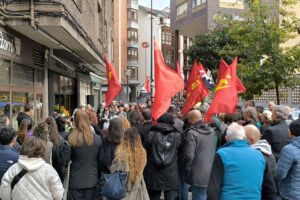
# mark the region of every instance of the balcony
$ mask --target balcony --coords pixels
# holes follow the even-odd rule
[[[128,39],[127,47],[139,48],[139,45],[138,40],[132,40]]]
[[[103,65],[103,61],[99,55],[99,51],[88,35],[86,31],[72,16],[70,12],[66,8],[64,4],[65,0],[59,0],[55,3],[51,1],[43,0],[34,1],[34,13],[37,13],[32,20],[30,13],[30,4],[24,0],[19,0],[17,1],[13,1],[7,5],[2,14],[4,17],[7,26],[22,34],[36,42],[45,46],[46,47],[55,51],[61,51],[68,52],[77,56],[83,64],[92,64],[87,68],[92,72],[104,71]],[[12,17],[17,15],[20,17]],[[31,23],[33,19],[35,23]],[[36,27],[32,27],[36,25]]]
[[[139,63],[138,65],[138,60],[128,60],[127,62],[127,66],[134,67],[138,67]]]
[[[128,23],[128,28],[139,29],[139,25],[137,21],[129,20]]]
[[[132,1],[129,2],[128,0],[128,6],[126,7],[133,9],[138,10],[139,6],[138,8],[138,4],[136,1],[136,3]]]

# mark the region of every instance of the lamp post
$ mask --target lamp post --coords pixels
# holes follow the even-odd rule
[[[125,74],[126,72],[127,84],[127,89],[126,87],[127,91],[126,89],[127,96],[128,103],[129,101],[129,77],[131,74],[131,70],[127,68]]]

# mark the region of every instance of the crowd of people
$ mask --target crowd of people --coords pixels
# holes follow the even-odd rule
[[[122,199],[133,200],[188,200],[190,192],[194,200],[260,200],[300,200],[300,119],[295,120],[291,118],[290,110],[287,106],[279,105],[270,102],[268,108],[256,106],[254,101],[245,102],[243,108],[238,106],[235,114],[229,114],[223,113],[217,114],[207,123],[203,120],[209,105],[196,106],[185,116],[181,116],[179,108],[172,104],[167,112],[162,115],[155,123],[151,118],[151,101],[149,100],[144,104],[128,104],[120,102],[114,102],[108,107],[101,103],[96,112],[91,105],[79,106],[74,112],[71,118],[67,119],[56,112],[41,122],[34,122],[32,118],[34,108],[29,104],[24,105],[24,111],[17,116],[19,130],[12,129],[8,117],[0,116],[0,200],[22,200],[27,199],[48,200],[52,199],[57,200],[65,199],[72,200],[110,200],[103,192],[103,178],[105,174],[111,174],[122,173],[126,175],[124,187],[126,191]]]

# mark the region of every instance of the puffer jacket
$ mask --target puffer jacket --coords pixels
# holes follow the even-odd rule
[[[300,198],[300,135],[289,142],[289,144],[283,147],[275,170],[275,174],[276,180],[280,181],[279,182],[279,190],[280,194],[284,199],[295,200],[299,200]]]
[[[29,158],[26,156],[20,156],[18,163],[15,164],[4,174],[0,188],[0,198],[3,200],[60,200],[63,198],[63,194],[64,190],[62,184],[58,175],[54,168],[50,165],[45,162],[42,158]],[[13,191],[11,191],[11,183],[14,178],[22,169],[26,169],[28,171],[20,180],[14,187]]]

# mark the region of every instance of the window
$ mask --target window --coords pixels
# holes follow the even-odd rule
[[[129,30],[128,28],[128,39],[131,40],[136,40],[137,42],[138,38],[138,31],[139,30],[135,29],[130,28]]]
[[[0,84],[4,84],[8,85],[9,84],[10,70],[10,66],[11,62],[7,60],[1,59],[0,60]]]
[[[130,68],[131,74],[130,78],[132,79],[130,80],[138,80],[138,70],[135,68]]]
[[[206,3],[206,0],[192,0],[192,8],[194,8],[204,3]]]
[[[184,3],[177,6],[176,11],[177,16],[179,16],[187,12],[188,7],[187,6],[187,2]]]
[[[136,10],[128,9],[128,20],[137,21],[137,11]]]
[[[128,48],[128,60],[131,61],[138,61],[138,50],[135,48]]]
[[[30,67],[25,66],[20,64],[14,63],[13,68],[12,84],[16,85],[25,86],[33,86],[34,80],[34,69]]]

